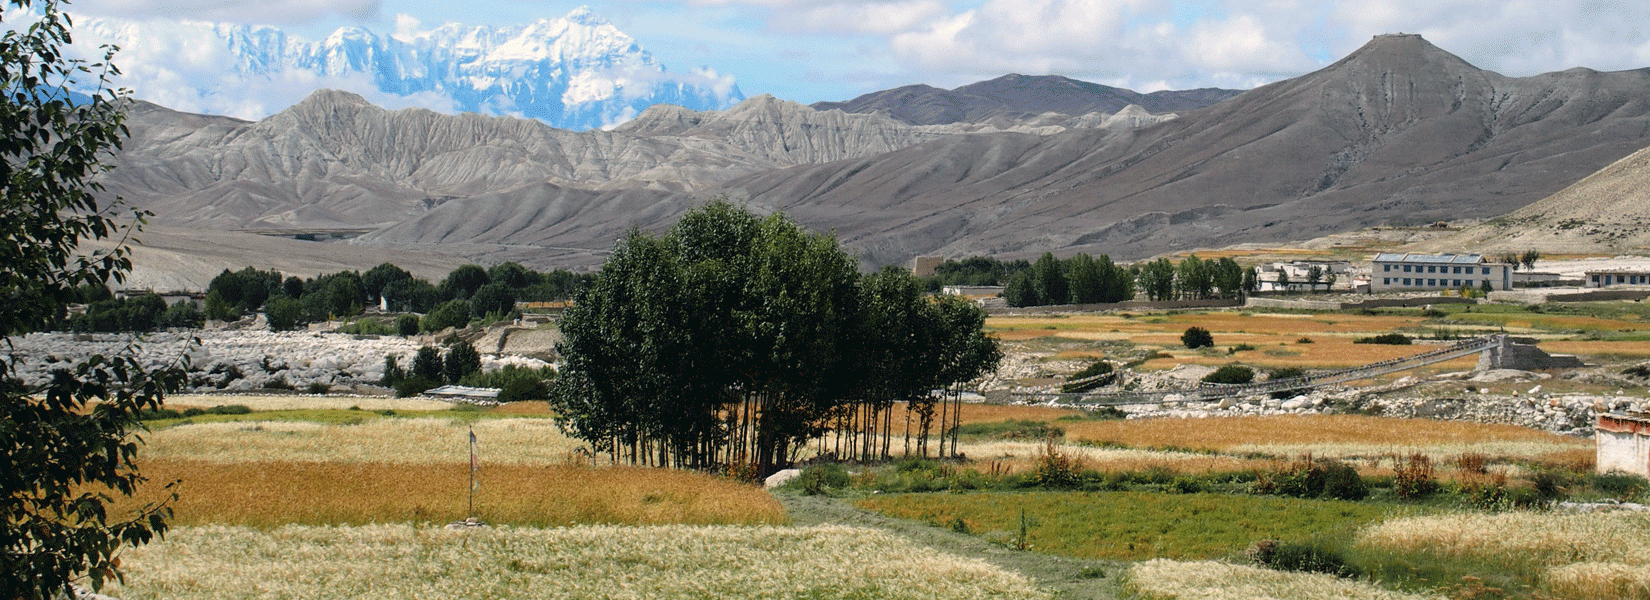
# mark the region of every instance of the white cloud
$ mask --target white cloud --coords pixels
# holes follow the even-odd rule
[[[357,20],[376,18],[381,9],[382,0],[76,0],[72,6],[73,12],[113,17],[122,17],[142,19],[163,18],[183,20],[231,22],[236,23],[277,25],[307,23],[333,17],[345,17]]]

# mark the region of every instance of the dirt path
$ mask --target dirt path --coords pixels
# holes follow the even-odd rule
[[[1128,563],[1075,559],[1010,549],[983,539],[914,521],[893,518],[856,508],[849,500],[818,496],[807,496],[786,490],[774,492],[775,496],[785,507],[794,525],[839,524],[878,528],[909,539],[918,544],[959,556],[980,559],[1007,570],[1019,573],[1033,580],[1040,588],[1054,592],[1058,598],[1084,600],[1093,599],[1114,600],[1121,597],[1116,578],[1125,570]],[[1097,568],[1104,576],[1086,577],[1084,572],[1094,573]]]

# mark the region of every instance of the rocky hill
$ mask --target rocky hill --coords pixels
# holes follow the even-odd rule
[[[1650,250],[1650,147],[1618,161],[1547,198],[1506,215],[1466,229],[1455,235],[1425,242],[1422,248],[1435,251],[1457,251],[1462,248],[1471,248],[1478,252],[1518,252],[1535,249],[1547,254],[1577,253],[1594,254],[1642,254]]]
[[[943,139],[879,156],[759,174],[728,183],[726,190],[754,205],[783,210],[807,224],[832,228],[876,262],[899,262],[916,253],[956,255],[983,253],[1029,256],[1046,250],[1083,251],[1133,259],[1168,251],[1246,242],[1286,242],[1374,225],[1499,216],[1541,199],[1650,144],[1650,75],[1642,71],[1607,73],[1578,69],[1516,79],[1481,70],[1414,35],[1379,36],[1349,56],[1317,72],[1258,88],[1232,99],[1155,126],[1124,132],[1075,130],[1044,137],[1004,134]]]

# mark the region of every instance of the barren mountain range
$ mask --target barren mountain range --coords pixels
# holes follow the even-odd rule
[[[1011,76],[947,92],[907,87],[857,99],[824,111],[765,96],[724,111],[696,111],[660,105],[612,131],[568,132],[526,120],[379,109],[348,93],[323,92],[259,123],[181,113],[139,104],[130,119],[132,138],[105,183],[132,203],[156,211],[156,222],[212,229],[372,229],[353,244],[421,250],[485,262],[514,259],[540,268],[594,266],[614,239],[630,228],[660,229],[705,198],[723,194],[760,212],[781,211],[815,230],[832,230],[871,265],[902,262],[917,254],[1020,256],[1078,250],[1134,260],[1169,250],[1303,239],[1365,226],[1501,216],[1542,199],[1650,144],[1650,74],[1643,70],[1608,73],[1577,69],[1516,79],[1481,70],[1413,35],[1381,36],[1325,69],[1230,97],[1220,89],[1147,95],[1053,78]],[[1177,115],[1149,114],[1146,98],[1177,107]],[[1103,111],[1122,100],[1135,106]]]

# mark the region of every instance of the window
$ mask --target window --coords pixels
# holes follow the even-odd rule
[[[1387,272],[1389,272],[1393,269],[1391,269],[1392,265],[1388,264],[1384,264],[1386,265],[1383,265],[1383,270]]]
[[[1436,279],[1428,279],[1426,284],[1430,287],[1434,287],[1438,285]]]
[[[1483,267],[1482,270],[1482,274],[1487,275],[1489,275],[1491,271],[1489,267]]]
[[[1402,283],[1405,287],[1411,285],[1411,278],[1403,278]]]
[[[1409,265],[1403,265],[1403,271],[1406,272],[1410,272],[1411,270],[1411,266]]]
[[[1390,285],[1392,281],[1390,277],[1386,277],[1388,278],[1383,278],[1383,285]]]

